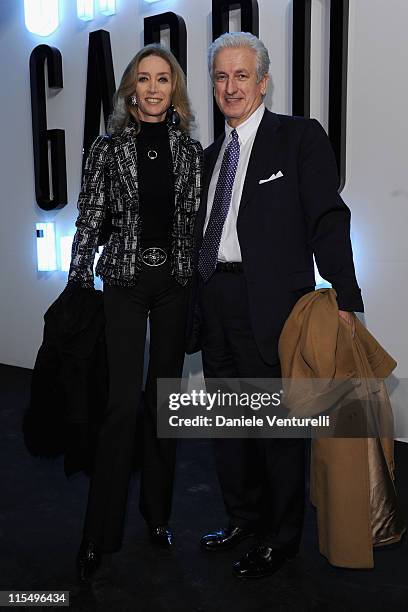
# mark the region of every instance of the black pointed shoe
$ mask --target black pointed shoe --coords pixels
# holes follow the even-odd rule
[[[201,547],[205,550],[209,551],[224,550],[232,548],[245,539],[252,537],[255,535],[253,531],[248,528],[244,528],[231,526],[230,527],[221,529],[204,535],[201,539]]]
[[[80,582],[89,582],[95,572],[101,564],[102,554],[97,545],[92,540],[83,539],[80,546],[76,561],[77,572]]]
[[[154,527],[150,528],[150,538],[152,543],[159,547],[164,548],[169,548],[173,545],[174,539],[174,535],[171,529],[166,525]]]
[[[245,554],[241,560],[234,562],[233,567],[233,574],[238,578],[258,578],[271,576],[283,566],[286,561],[296,556],[296,553],[286,553],[282,550],[273,549],[265,545],[258,545]]]

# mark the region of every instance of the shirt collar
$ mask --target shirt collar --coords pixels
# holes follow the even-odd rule
[[[255,133],[258,128],[264,114],[265,110],[265,104],[261,103],[259,107],[241,124],[236,128],[235,128],[238,134],[240,145],[245,145],[249,138]],[[226,141],[228,141],[234,128],[230,126],[226,121],[225,124],[225,131]]]

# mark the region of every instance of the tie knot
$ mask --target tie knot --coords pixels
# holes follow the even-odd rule
[[[233,129],[231,133],[231,136],[232,140],[238,140],[238,135],[236,129]]]

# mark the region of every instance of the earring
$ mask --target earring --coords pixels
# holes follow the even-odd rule
[[[168,110],[167,113],[167,117],[168,121],[171,125],[175,127],[179,125],[180,123],[180,117],[177,111],[173,105],[171,105]]]
[[[129,95],[128,102],[131,106],[136,107],[138,106],[137,99],[136,95],[134,94],[130,96]]]

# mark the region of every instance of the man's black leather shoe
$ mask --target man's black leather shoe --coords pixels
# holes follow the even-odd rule
[[[76,562],[78,577],[81,582],[88,582],[94,573],[99,567],[101,563],[102,554],[97,545],[93,542],[91,540],[83,539],[77,556]]]
[[[174,540],[174,536],[172,531],[167,525],[162,526],[152,527],[150,530],[150,536],[152,543],[162,548],[170,548],[172,545]]]
[[[223,528],[214,532],[206,534],[201,538],[201,544],[202,548],[209,551],[224,550],[232,548],[245,539],[256,535],[248,528],[234,527],[232,526],[225,529]]]
[[[241,560],[234,562],[233,567],[233,574],[239,578],[258,578],[270,576],[280,569],[284,564],[288,560],[295,557],[297,553],[286,553],[282,550],[273,549],[264,545],[258,545],[245,554]]]

